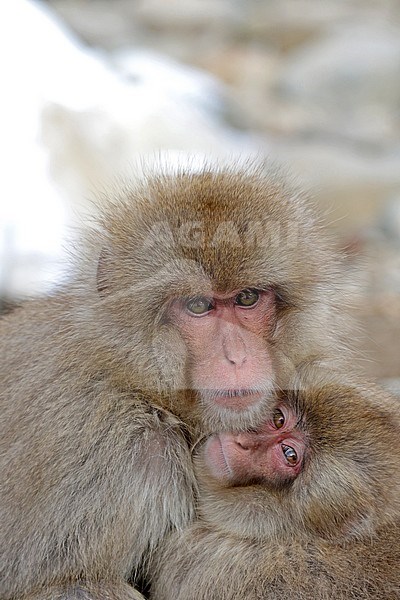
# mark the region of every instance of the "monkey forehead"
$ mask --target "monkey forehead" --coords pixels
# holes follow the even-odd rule
[[[155,177],[141,187],[126,192],[115,211],[112,206],[103,222],[105,232],[110,242],[134,268],[136,262],[141,273],[147,268],[152,272],[160,272],[169,264],[178,261],[188,277],[201,276],[210,281],[210,287],[223,293],[252,284],[263,286],[279,281],[297,280],[300,266],[304,285],[315,279],[315,267],[320,258],[313,264],[321,244],[315,245],[315,229],[313,220],[303,201],[276,179],[253,173],[249,175],[228,170],[223,172],[208,172]]]

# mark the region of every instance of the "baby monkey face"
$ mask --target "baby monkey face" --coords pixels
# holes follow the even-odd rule
[[[279,487],[295,479],[302,470],[307,449],[307,437],[299,427],[297,417],[293,409],[284,403],[280,403],[273,411],[270,418],[257,430],[240,433],[222,433],[211,436],[204,447],[204,459],[206,467],[212,477],[227,486],[248,485],[254,483],[266,484]]]

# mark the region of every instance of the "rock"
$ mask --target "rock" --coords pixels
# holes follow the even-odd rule
[[[381,217],[380,222],[380,226],[383,231],[387,237],[398,245],[400,245],[400,196],[397,196],[390,199],[386,204]]]
[[[400,103],[400,27],[388,25],[360,23],[356,25],[347,24],[335,27],[327,34],[309,43],[289,56],[282,69],[282,73],[277,83],[278,92],[282,98],[306,107],[311,119],[306,123],[307,129],[321,129],[341,137],[354,139],[366,143],[379,143],[383,137],[394,142],[398,141],[400,132],[398,116],[398,107]]]

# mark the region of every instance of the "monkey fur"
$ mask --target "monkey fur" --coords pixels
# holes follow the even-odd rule
[[[146,566],[160,542],[171,530],[182,531],[193,519],[197,486],[191,462],[191,444],[201,435],[220,430],[240,430],[256,426],[273,405],[273,388],[295,386],[300,372],[338,372],[346,362],[345,343],[346,331],[338,265],[319,223],[303,198],[278,176],[256,169],[225,168],[213,170],[206,167],[200,172],[150,175],[140,184],[127,185],[104,201],[98,218],[74,251],[74,276],[48,298],[29,301],[0,320],[0,401],[2,417],[0,427],[0,596],[2,600],[131,599],[140,597],[130,584],[146,574]],[[207,293],[232,294],[251,287],[274,294],[274,321],[261,339],[272,364],[271,391],[256,405],[237,410],[206,403],[191,383],[192,358],[184,339],[167,314],[171,300]],[[239,383],[232,396],[242,393]],[[236,295],[231,310],[238,310]]]
[[[226,486],[211,478],[200,453],[197,466],[200,483],[199,520],[183,533],[176,533],[165,541],[153,566],[154,579],[151,598],[158,600],[279,600],[283,598],[292,600],[393,600],[400,597],[400,456],[396,449],[400,433],[400,406],[397,399],[391,399],[378,388],[322,386],[312,390],[285,393],[285,401],[298,417],[296,428],[306,439],[306,454],[300,474],[292,480],[278,484],[271,482]]]

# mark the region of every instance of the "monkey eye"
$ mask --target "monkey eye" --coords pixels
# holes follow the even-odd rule
[[[280,409],[279,410],[278,408],[274,410],[273,417],[273,422],[276,428],[278,429],[282,428],[285,423],[285,417],[283,413]]]
[[[186,307],[189,312],[195,315],[203,315],[209,312],[213,307],[213,305],[209,298],[203,296],[199,296],[191,299],[186,302]]]
[[[235,300],[235,304],[239,306],[246,307],[250,307],[256,304],[259,299],[260,295],[258,291],[254,289],[249,288],[241,291],[236,295]]]
[[[282,445],[282,447],[283,453],[289,465],[294,466],[296,465],[298,461],[298,457],[296,452],[292,447],[284,445]]]

